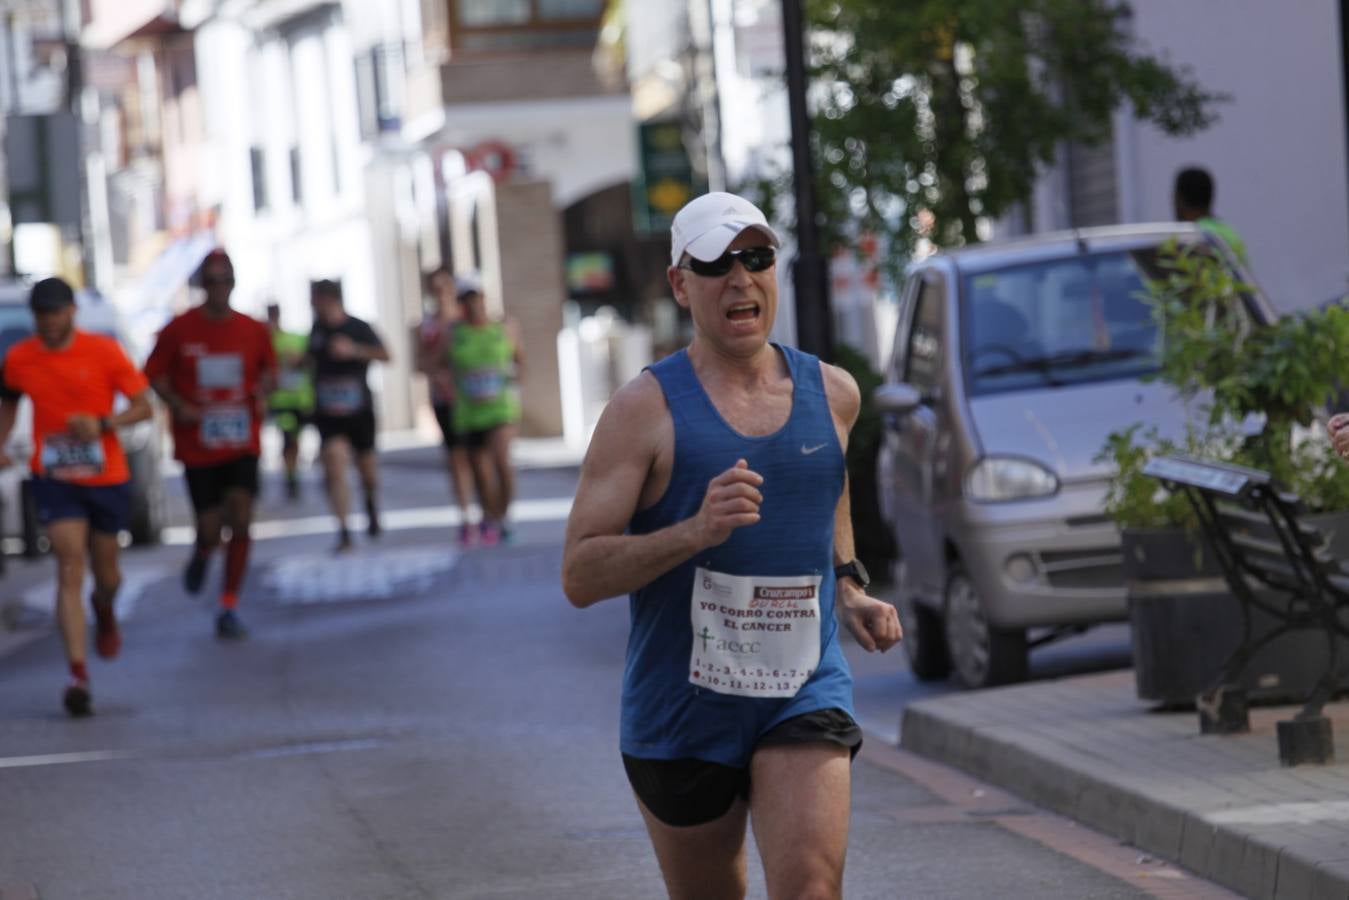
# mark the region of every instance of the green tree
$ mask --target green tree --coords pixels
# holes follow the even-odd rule
[[[1127,100],[1137,115],[1175,136],[1194,133],[1215,121],[1214,105],[1227,98],[1200,88],[1186,68],[1169,65],[1139,46],[1128,34],[1129,5],[1109,0],[842,0],[804,0],[811,33],[815,153],[822,183],[821,204],[835,240],[848,231],[846,222],[889,236],[896,251],[909,251],[921,235],[944,247],[977,241],[976,222],[981,217],[997,217],[1030,196],[1038,170],[1052,161],[1061,140],[1098,143],[1109,135],[1111,114]]]

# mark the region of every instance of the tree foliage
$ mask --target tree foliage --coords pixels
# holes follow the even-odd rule
[[[1141,47],[1128,35],[1129,5],[1117,0],[854,0],[804,0],[811,34],[815,153],[822,185],[821,206],[836,241],[847,223],[890,236],[896,251],[910,250],[921,236],[942,247],[976,241],[978,217],[998,217],[1030,196],[1038,170],[1053,160],[1061,140],[1098,143],[1108,136],[1112,113],[1127,100],[1137,115],[1173,135],[1189,135],[1215,121],[1214,106],[1225,97],[1203,90],[1185,67],[1174,67]]]

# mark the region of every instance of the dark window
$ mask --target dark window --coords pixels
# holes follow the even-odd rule
[[[303,203],[303,190],[301,152],[299,146],[292,146],[289,151],[290,174],[292,189],[292,198],[295,205],[300,207]]]
[[[250,151],[250,160],[252,180],[253,198],[255,211],[264,211],[268,206],[268,195],[266,179],[265,153],[262,147],[252,147]]]
[[[926,275],[918,291],[906,356],[906,368],[904,380],[913,386],[926,398],[936,394],[941,379],[942,359],[942,335],[945,316],[945,298],[944,279],[934,274]]]
[[[452,4],[451,34],[455,48],[468,51],[501,52],[593,46],[605,6],[604,0],[458,0]]]

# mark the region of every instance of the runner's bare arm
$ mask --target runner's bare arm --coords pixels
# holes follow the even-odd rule
[[[200,412],[195,406],[187,402],[173,390],[170,377],[165,374],[156,376],[150,379],[152,388],[165,404],[175,418],[185,422],[193,422],[199,418]]]
[[[637,590],[705,548],[723,543],[735,528],[758,522],[762,479],[740,460],[711,481],[698,514],[652,534],[625,535],[663,448],[673,445],[673,426],[655,377],[646,372],[616,393],[601,416],[582,467],[581,477],[567,527],[563,563],[563,588],[570,602],[580,608]]]
[[[13,461],[6,452],[10,436],[16,421],[19,403],[17,398],[7,396],[0,399],[0,468],[7,468]]]
[[[901,639],[902,633],[895,608],[889,604],[871,597],[851,578],[841,578],[836,584],[839,616],[861,646],[868,651],[887,650]],[[853,377],[842,368],[822,364],[826,393],[839,435],[841,447],[846,451],[849,433],[856,422],[860,407],[860,391]],[[835,566],[856,559],[848,479],[845,473],[844,485],[835,510],[834,539],[834,560]]]

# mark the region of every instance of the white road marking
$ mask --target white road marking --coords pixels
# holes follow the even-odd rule
[[[459,558],[457,551],[444,547],[420,547],[385,550],[366,548],[359,553],[337,556],[327,553],[313,553],[279,560],[269,566],[262,578],[263,583],[282,604],[310,604],[355,599],[388,599],[429,591],[435,577],[451,570]]]
[[[0,769],[11,768],[22,768],[81,763],[131,758],[135,754],[125,751],[90,751],[82,752],[0,758]]]
[[[385,531],[392,531],[439,527],[456,527],[463,522],[456,507],[444,506],[393,510],[383,514],[380,519]],[[333,533],[335,529],[333,517],[329,515],[272,520],[253,523],[251,535],[254,541]],[[553,498],[549,499],[522,500],[512,504],[510,518],[515,523],[565,520],[571,510],[572,498]],[[190,526],[177,526],[164,529],[162,539],[164,543],[172,545],[191,545],[195,539],[195,530]],[[363,512],[350,516],[349,525],[353,531],[362,531],[367,523]]]

